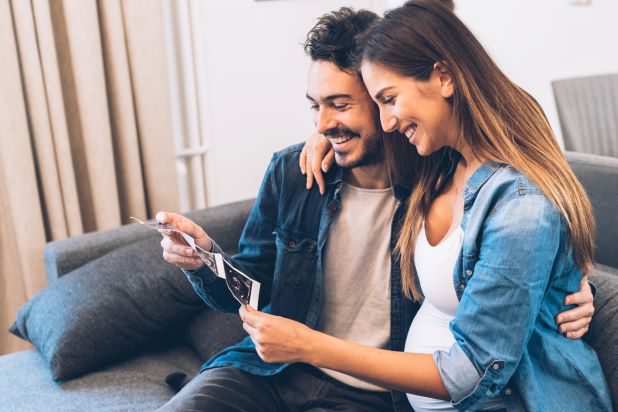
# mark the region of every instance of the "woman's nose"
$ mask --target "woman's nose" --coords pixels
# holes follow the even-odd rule
[[[380,118],[382,127],[385,132],[392,132],[397,130],[398,124],[397,118],[391,114],[386,111],[381,110],[380,113]]]

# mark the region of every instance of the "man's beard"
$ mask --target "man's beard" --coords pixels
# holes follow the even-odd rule
[[[331,137],[344,136],[361,140],[361,150],[360,157],[351,162],[346,162],[345,164],[341,164],[338,160],[339,155],[336,153],[335,158],[339,166],[346,169],[367,166],[383,162],[384,156],[383,136],[379,136],[363,137],[358,133],[346,128],[334,128],[326,131],[324,134],[327,138]]]

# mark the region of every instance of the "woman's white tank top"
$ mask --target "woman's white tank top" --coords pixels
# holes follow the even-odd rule
[[[407,336],[405,347],[406,352],[433,354],[437,350],[448,350],[456,342],[449,328],[449,324],[454,318],[459,302],[455,290],[453,279],[454,268],[460,254],[464,238],[464,233],[460,226],[450,233],[437,246],[431,246],[427,240],[424,223],[416,243],[414,260],[417,274],[425,299],[414,319]],[[407,394],[408,399],[416,412],[431,411],[456,411],[448,401]],[[487,403],[482,409],[492,409],[503,404],[499,398]]]

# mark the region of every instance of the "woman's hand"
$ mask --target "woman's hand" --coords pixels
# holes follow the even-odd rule
[[[299,163],[302,174],[307,175],[307,189],[312,188],[314,178],[319,187],[321,195],[325,193],[326,187],[323,174],[327,172],[334,163],[334,151],[329,140],[320,133],[316,132],[310,136],[304,146],[300,156]]]
[[[239,312],[240,316],[243,321],[243,327],[250,335],[256,347],[257,353],[263,361],[270,363],[282,363],[307,362],[307,356],[310,346],[312,330],[304,324],[283,317],[267,314],[259,311],[247,305],[240,308]]]

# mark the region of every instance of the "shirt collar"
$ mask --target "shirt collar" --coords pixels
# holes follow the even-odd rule
[[[343,181],[344,175],[344,169],[334,164],[332,168],[329,171],[324,177],[326,185],[329,186],[333,185],[337,186]],[[412,186],[410,182],[393,182],[393,190],[395,197],[399,200],[404,200],[408,198],[411,194]]]
[[[502,168],[506,164],[495,162],[490,160],[486,160],[472,175],[467,181],[464,191],[464,203],[468,202],[474,198],[479,190],[498,169]]]

